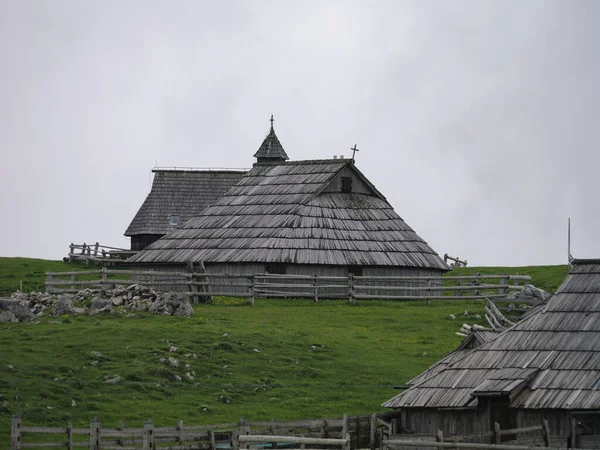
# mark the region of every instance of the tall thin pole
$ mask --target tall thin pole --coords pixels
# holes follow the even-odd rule
[[[568,265],[572,264],[571,263],[572,258],[571,253],[571,222],[569,217],[568,219]]]

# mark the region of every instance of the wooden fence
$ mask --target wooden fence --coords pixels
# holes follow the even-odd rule
[[[63,259],[70,261],[82,261],[86,263],[108,264],[113,265],[116,263],[123,262],[128,258],[136,253],[136,251],[108,246],[99,244],[98,242],[89,245],[84,242],[83,244],[70,244],[68,256]]]
[[[75,448],[87,448],[91,450],[148,450],[164,447],[174,450],[214,450],[228,448],[235,450],[248,448],[250,444],[265,444],[272,448],[304,447],[314,445],[340,447],[345,450],[368,447],[373,450],[379,446],[372,424],[377,424],[377,417],[386,415],[380,413],[349,417],[345,414],[343,418],[285,421],[262,421],[250,422],[242,418],[239,423],[185,426],[181,419],[175,427],[156,427],[151,420],[145,421],[143,427],[133,428],[126,428],[122,420],[118,428],[105,428],[98,419],[92,419],[89,428],[76,428],[69,422],[66,427],[49,427],[23,426],[20,415],[13,415],[11,426],[11,450],[38,447],[61,447],[71,450]],[[53,435],[49,442],[41,442],[40,435]]]
[[[119,285],[139,284],[149,286],[158,291],[181,291],[193,297],[208,296],[227,296],[248,298],[250,303],[254,304],[254,298],[308,298],[317,302],[323,298],[327,299],[342,298],[354,303],[358,300],[385,299],[394,300],[442,300],[496,298],[505,297],[509,290],[522,290],[532,278],[521,275],[486,275],[430,277],[382,276],[350,276],[344,277],[261,274],[249,275],[232,275],[188,272],[134,271],[103,268],[99,270],[66,272],[46,272],[45,288],[47,293],[73,293],[85,288],[111,289]]]

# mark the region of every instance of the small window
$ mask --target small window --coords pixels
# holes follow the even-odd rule
[[[265,272],[269,274],[286,274],[286,265],[284,264],[266,264],[265,267]]]
[[[180,222],[180,216],[178,215],[171,215],[169,218],[169,225],[172,226],[178,226]]]
[[[352,191],[352,177],[343,177],[341,178],[342,184],[342,192],[349,193],[353,192]]]
[[[354,276],[363,276],[363,268],[360,266],[348,266],[348,273],[353,275]]]

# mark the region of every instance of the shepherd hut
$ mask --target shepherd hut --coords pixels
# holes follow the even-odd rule
[[[439,276],[449,268],[438,255],[394,210],[383,195],[357,168],[353,159],[337,159],[290,161],[272,126],[255,156],[257,160],[252,169],[214,203],[201,211],[196,216],[147,247],[128,261],[133,264],[161,270],[184,268],[187,263],[203,263],[208,273],[227,274],[284,274],[341,276],[356,275]]]
[[[124,234],[131,238],[131,250],[142,250],[147,246],[193,217],[197,216],[204,208],[218,200],[229,188],[237,183],[246,171],[228,170],[199,170],[153,169],[154,178],[151,190]]]
[[[547,303],[498,336],[487,336],[488,341],[465,351],[454,352],[423,374],[409,382],[406,390],[382,405],[395,410],[394,426],[398,433],[435,434],[439,430],[448,435],[474,436],[493,432],[496,421],[502,429],[522,428],[539,425],[547,419],[553,446],[566,446],[568,440],[571,447],[598,448],[600,441],[600,259],[590,260],[574,260],[567,278]]]

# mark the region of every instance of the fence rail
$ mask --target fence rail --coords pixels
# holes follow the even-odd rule
[[[278,443],[285,443],[288,449],[290,444],[327,446],[340,447],[345,450],[349,450],[351,445],[355,448],[368,447],[372,450],[376,449],[375,435],[369,431],[369,423],[375,423],[377,417],[385,417],[385,413],[349,417],[345,415],[341,418],[283,421],[246,421],[243,417],[239,423],[185,426],[181,419],[175,427],[156,427],[151,420],[144,421],[144,427],[125,428],[124,422],[120,421],[119,428],[104,428],[99,419],[92,419],[89,428],[75,428],[70,421],[66,427],[49,427],[23,426],[20,415],[13,415],[11,426],[11,450],[18,450],[35,447],[61,447],[70,450],[77,448],[86,448],[90,450],[108,449],[123,450],[153,450],[167,444],[169,449],[204,450],[214,450],[228,448],[235,450],[248,448],[251,443],[265,443],[276,449]],[[37,435],[55,435],[51,442],[42,442]]]
[[[94,244],[87,244],[85,242],[82,244],[78,244],[70,243],[68,256],[63,259],[70,261],[82,261],[88,264],[91,262],[99,264],[113,264],[123,262],[128,258],[136,253],[136,251],[104,245],[102,245],[97,242]]]
[[[509,290],[522,290],[531,280],[530,276],[518,275],[488,275],[429,277],[383,276],[322,276],[255,274],[251,275],[237,274],[230,275],[190,271],[184,272],[117,270],[104,268],[99,270],[64,272],[47,272],[45,285],[47,293],[60,293],[77,292],[84,288],[110,289],[120,285],[138,284],[148,286],[158,291],[179,291],[193,297],[220,296],[246,297],[252,305],[255,298],[307,298],[318,302],[321,298],[334,299],[347,299],[352,303],[361,300],[385,299],[394,300],[440,300],[498,298],[506,296]]]

